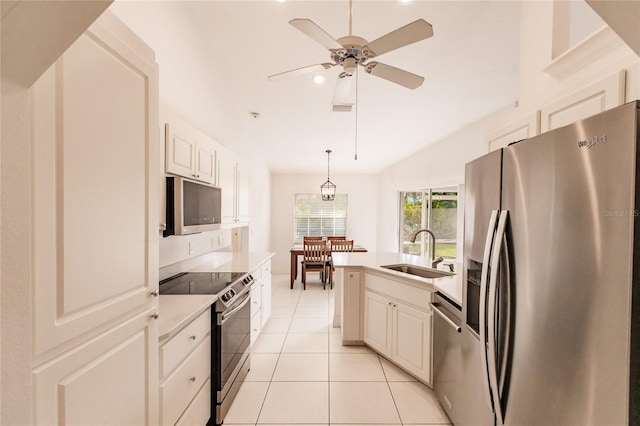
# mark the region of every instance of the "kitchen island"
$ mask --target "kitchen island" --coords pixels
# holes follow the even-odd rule
[[[433,313],[431,304],[435,293],[439,292],[461,305],[462,299],[462,274],[452,274],[430,268],[431,261],[423,257],[399,253],[335,253],[333,261],[336,269],[335,282],[335,307],[333,325],[340,328],[343,345],[360,345],[365,344],[429,386],[432,384],[432,321]],[[403,265],[413,267],[438,278],[428,278],[383,267],[391,265]],[[461,273],[460,265],[456,263],[454,270]]]

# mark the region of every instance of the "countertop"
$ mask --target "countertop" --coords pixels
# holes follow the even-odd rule
[[[447,277],[429,279],[392,270],[380,267],[383,265],[400,264],[402,263],[429,268],[431,261],[425,257],[399,253],[378,253],[370,252],[368,253],[333,253],[332,256],[334,264],[336,268],[342,268],[351,266],[356,267],[361,267],[379,273],[383,273],[393,277],[401,278],[405,281],[421,286],[425,286],[431,290],[440,292],[460,305],[462,305],[462,267],[460,263],[455,263],[454,266],[455,275]]]
[[[161,295],[159,297],[159,340],[162,341],[173,336],[199,315],[211,306],[217,299],[216,295]],[[269,252],[244,253],[224,253],[214,252],[209,255],[200,257],[197,263],[176,265],[162,268],[161,275],[169,276],[182,272],[253,272],[276,253]]]

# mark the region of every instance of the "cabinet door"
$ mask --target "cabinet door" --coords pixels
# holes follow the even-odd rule
[[[391,356],[391,332],[392,310],[392,303],[386,298],[371,292],[365,290],[364,299],[364,342],[380,353],[387,356]]]
[[[193,179],[197,177],[195,171],[197,165],[193,162],[196,158],[196,137],[192,129],[185,125],[176,121],[177,122],[165,123],[166,168],[166,172],[177,175]]]
[[[114,15],[106,13],[76,41],[32,87],[33,112],[34,211],[33,346],[35,365],[86,339],[105,331],[124,315],[158,303],[150,293],[158,288],[158,129],[157,68],[152,52],[142,49],[141,42]],[[135,39],[130,46],[124,43],[131,38]]]
[[[195,156],[195,179],[211,184],[215,183],[216,169],[215,171],[216,162],[215,149],[212,141],[200,137],[197,141]]]
[[[543,133],[569,124],[623,104],[625,100],[625,71],[623,70],[605,79],[593,84],[558,101],[542,108],[541,113],[541,130]]]
[[[235,181],[236,171],[236,162],[220,153],[218,163],[218,184],[221,188],[221,219],[222,223],[235,223],[236,216],[235,193],[236,179]]]
[[[238,164],[237,166],[236,177],[237,181],[236,185],[237,193],[237,218],[238,222],[250,222],[250,206],[251,202],[250,189],[250,172],[248,167]]]
[[[427,313],[410,307],[398,302],[393,302],[392,360],[397,364],[426,382],[431,384],[431,341],[432,319],[431,313]]]
[[[510,143],[530,138],[539,134],[540,132],[540,111],[536,111],[536,112],[520,120],[508,124],[499,129],[488,132],[485,138],[488,146],[488,151],[493,151],[505,147]]]
[[[158,400],[149,396],[158,394],[158,345],[157,322],[150,317],[153,310],[148,310],[114,328],[102,335],[33,370],[34,397],[34,424],[41,425],[65,424],[72,425],[158,425]]]

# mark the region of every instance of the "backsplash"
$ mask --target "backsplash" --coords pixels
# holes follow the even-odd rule
[[[159,266],[160,268],[183,261],[215,251],[226,252],[232,251],[232,229],[224,229],[220,230],[210,231],[190,235],[172,236],[164,238],[160,238],[159,245]]]

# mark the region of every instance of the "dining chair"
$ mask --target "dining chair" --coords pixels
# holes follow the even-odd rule
[[[326,289],[326,269],[328,264],[327,259],[327,245],[325,241],[313,240],[303,242],[302,280],[303,286],[303,290],[306,290],[306,276],[307,272],[311,271],[315,272],[316,271],[320,273],[320,278],[323,284],[323,289]]]
[[[304,236],[303,238],[303,242],[306,241],[322,241],[323,239],[323,237],[321,236]]]
[[[342,240],[346,240],[346,236],[327,236],[327,240],[330,241]]]
[[[330,251],[331,253],[338,252],[353,252],[354,240],[331,240]],[[330,258],[328,264],[329,264],[327,273],[329,277],[330,288],[333,289],[333,273],[335,269],[332,258]]]

